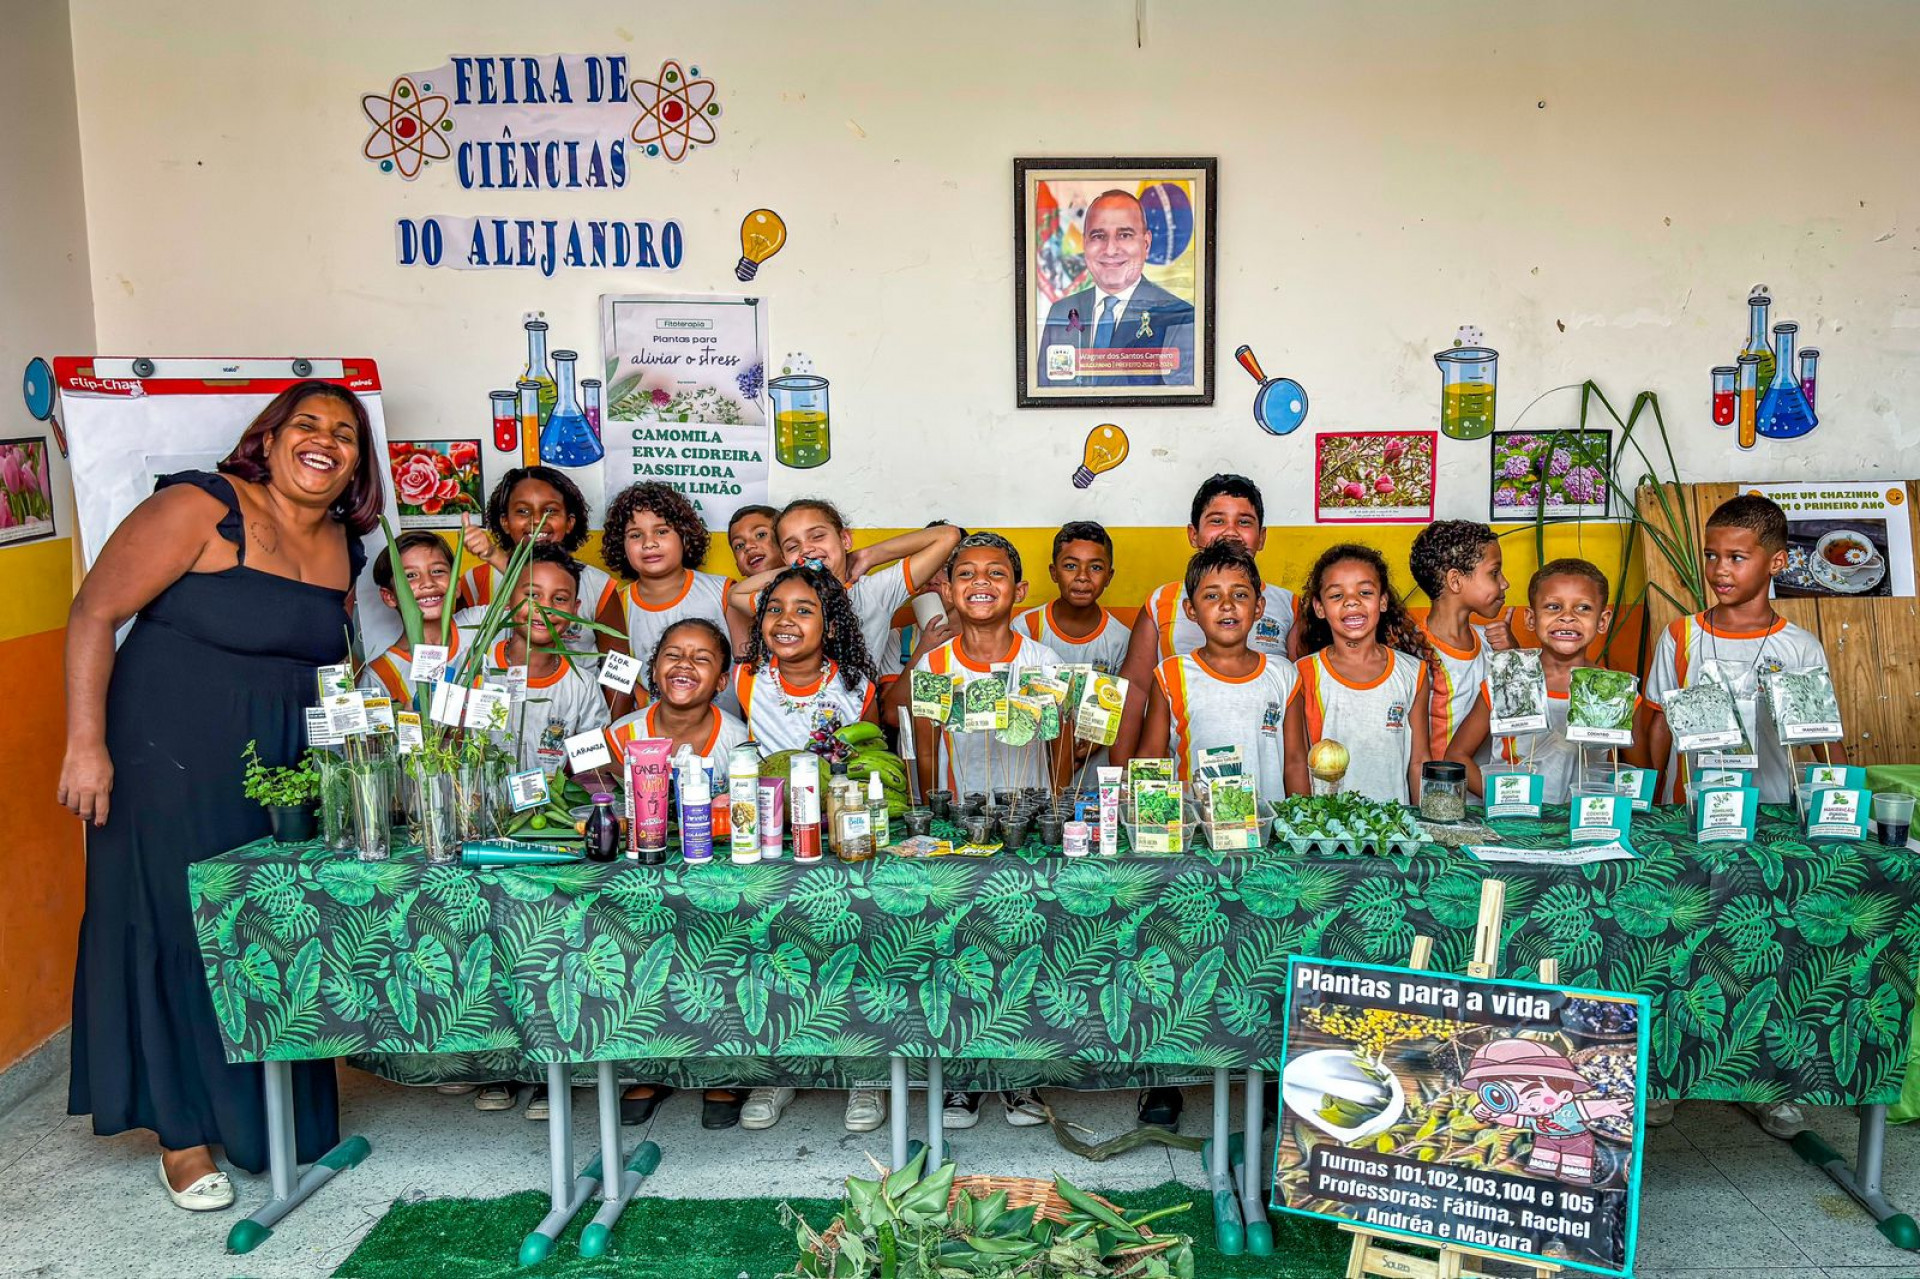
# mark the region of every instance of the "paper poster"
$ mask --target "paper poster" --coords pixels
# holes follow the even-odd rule
[[[1631,1274],[1635,1251],[1646,1082],[1648,1003],[1639,996],[1296,957],[1289,964],[1273,1207],[1428,1243],[1446,1242],[1613,1275]]]
[[[1741,484],[1740,492],[1766,496],[1783,507],[1788,519],[1788,565],[1774,580],[1774,596],[1781,598],[1857,597],[1911,597],[1915,595],[1913,550],[1907,488],[1902,482],[1864,481],[1853,483],[1793,484]]]
[[[0,545],[38,540],[55,536],[55,527],[48,441],[42,436],[0,440]]]
[[[1531,520],[1539,516],[1606,516],[1609,508],[1609,476],[1611,472],[1611,435],[1610,431],[1570,429],[1492,433],[1490,516],[1495,521]]]
[[[764,299],[721,296],[601,296],[606,393],[607,494],[644,479],[665,482],[689,496],[710,528],[721,528],[739,506],[767,502],[771,442],[766,404],[767,308]]]
[[[389,443],[390,472],[402,528],[459,528],[463,514],[477,524],[484,522],[486,499],[481,470],[481,443],[478,439],[395,441]]]
[[[1371,433],[1322,433],[1316,436],[1315,519],[1319,522],[1428,522],[1432,519],[1435,485],[1436,432],[1375,432]]]

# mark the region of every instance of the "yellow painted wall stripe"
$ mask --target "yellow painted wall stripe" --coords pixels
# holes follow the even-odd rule
[[[74,554],[72,538],[55,538],[19,546],[0,547],[0,642],[64,628],[72,596],[74,577]]]

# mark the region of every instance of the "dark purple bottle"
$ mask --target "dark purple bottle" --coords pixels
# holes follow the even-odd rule
[[[613,796],[595,793],[592,797],[593,810],[585,822],[586,858],[596,862],[612,862],[618,857],[621,840],[619,819],[612,807]]]

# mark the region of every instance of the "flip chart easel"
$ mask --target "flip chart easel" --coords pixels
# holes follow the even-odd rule
[[[1535,1279],[1552,1279],[1565,1269],[1551,1262],[1532,1262],[1464,1245],[1438,1242],[1422,1245],[1437,1250],[1437,1257],[1429,1258],[1401,1250],[1405,1245],[1399,1237],[1375,1233],[1365,1227],[1343,1222],[1338,1228],[1354,1237],[1345,1274],[1346,1279],[1472,1279],[1476,1276],[1528,1274]],[[1499,954],[1506,889],[1505,880],[1490,878],[1483,881],[1471,961],[1467,965],[1467,976],[1484,979],[1495,977]],[[1407,966],[1420,971],[1431,966],[1433,938],[1419,934],[1414,941]],[[1558,981],[1557,960],[1550,957],[1540,960],[1539,979],[1545,985]],[[1500,1267],[1491,1273],[1480,1265],[1490,1260]]]

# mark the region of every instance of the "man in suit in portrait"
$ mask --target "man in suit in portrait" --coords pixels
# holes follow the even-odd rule
[[[1152,241],[1143,210],[1136,196],[1116,188],[1102,193],[1087,207],[1083,222],[1084,255],[1092,285],[1053,304],[1043,327],[1039,353],[1041,385],[1085,387],[1152,386],[1193,386],[1195,382],[1193,343],[1194,306],[1142,277]],[[1179,354],[1178,367],[1166,373],[1065,377],[1065,353],[1058,347],[1071,347],[1076,368],[1081,352],[1111,349],[1176,349]]]

